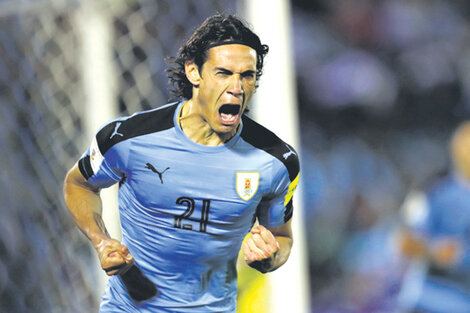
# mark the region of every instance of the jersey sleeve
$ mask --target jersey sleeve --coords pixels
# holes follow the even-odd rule
[[[123,178],[124,172],[124,168],[127,152],[124,145],[117,145],[118,141],[112,138],[121,135],[118,131],[122,121],[116,120],[106,124],[97,132],[93,138],[90,146],[82,156],[78,162],[78,166],[81,173],[87,180],[92,185],[99,188],[106,188],[118,182]]]
[[[278,160],[274,160],[275,164],[273,167],[273,180],[272,191],[270,194],[263,198],[257,209],[257,216],[260,224],[268,228],[280,227],[292,218],[293,212],[293,195],[296,189],[300,175],[299,164],[299,160],[293,148],[289,146],[289,150],[293,152],[286,158],[285,162],[278,162]]]

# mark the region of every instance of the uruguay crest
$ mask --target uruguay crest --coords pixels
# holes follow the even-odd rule
[[[237,171],[236,174],[236,188],[237,192],[241,199],[247,201],[251,199],[256,193],[258,189],[259,185],[259,172],[245,172]]]

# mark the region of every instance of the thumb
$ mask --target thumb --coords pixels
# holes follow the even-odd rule
[[[133,260],[133,257],[129,251],[127,247],[123,246],[120,250],[121,250],[121,255],[123,259],[127,262],[129,262]]]
[[[262,229],[263,226],[259,225],[256,226],[251,229],[251,233],[253,234],[257,234],[261,233]]]

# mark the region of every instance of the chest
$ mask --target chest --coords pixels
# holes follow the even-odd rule
[[[245,223],[253,219],[257,207],[264,196],[270,193],[272,186],[272,161],[261,151],[247,149],[243,150],[229,149],[212,153],[207,153],[175,146],[167,146],[147,145],[131,152],[126,173],[126,187],[130,189],[134,195],[134,201],[147,212],[162,218],[169,217],[168,221],[174,227],[200,231],[213,227],[223,229],[225,224],[234,226],[239,223]]]

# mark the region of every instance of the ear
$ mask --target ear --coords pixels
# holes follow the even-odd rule
[[[193,86],[198,87],[201,79],[198,66],[193,62],[187,61],[185,63],[185,72],[186,76],[189,81]]]

